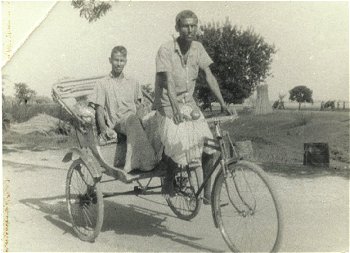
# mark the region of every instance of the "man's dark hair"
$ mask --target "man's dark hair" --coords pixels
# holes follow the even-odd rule
[[[113,54],[118,53],[122,54],[124,57],[127,57],[127,50],[124,46],[118,45],[120,46],[117,46],[112,49],[111,56],[111,58]]]
[[[181,11],[181,12],[177,14],[175,21],[176,21],[176,26],[179,26],[180,25],[182,20],[187,18],[191,18],[195,19],[198,24],[198,18],[196,14],[190,10],[185,10]]]

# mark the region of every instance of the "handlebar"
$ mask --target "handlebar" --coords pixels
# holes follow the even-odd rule
[[[227,116],[221,116],[209,118],[206,118],[207,123],[213,123],[218,122],[222,123],[225,122],[232,121],[239,118],[238,115],[231,115]]]

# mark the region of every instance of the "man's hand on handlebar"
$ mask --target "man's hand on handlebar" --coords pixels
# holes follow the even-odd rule
[[[101,130],[101,134],[100,134],[102,138],[106,141],[117,138],[117,133],[113,130],[108,127],[105,127],[107,128]]]
[[[225,113],[224,114],[229,116],[230,115],[236,115],[236,112],[228,107],[227,105],[223,105],[222,107],[221,105],[221,113]]]

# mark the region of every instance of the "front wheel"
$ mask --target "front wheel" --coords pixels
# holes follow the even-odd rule
[[[274,252],[278,250],[282,235],[282,224],[281,209],[275,192],[271,185],[265,172],[258,166],[252,163],[245,161],[240,161],[237,163],[229,166],[225,178],[223,169],[221,169],[214,182],[212,198],[212,206],[215,224],[217,225],[226,243],[233,252]]]
[[[68,172],[66,182],[66,198],[69,215],[73,229],[81,240],[86,241],[94,241],[101,229],[103,221],[104,212],[103,197],[99,182],[96,183],[85,163],[80,159],[73,161]]]

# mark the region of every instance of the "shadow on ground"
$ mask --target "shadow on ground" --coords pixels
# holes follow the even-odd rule
[[[168,214],[134,205],[122,205],[108,200],[104,200],[104,218],[102,232],[114,230],[116,234],[123,234],[143,236],[147,237],[152,236],[159,236],[201,251],[220,252],[224,251],[204,246],[195,242],[203,239],[197,237],[189,236],[182,233],[178,233],[167,228],[164,222],[168,219]],[[20,202],[31,208],[35,209],[46,214],[44,218],[53,225],[61,229],[65,233],[69,233],[76,237],[76,236],[71,226],[64,195],[59,196],[44,198],[33,198],[20,200]]]
[[[17,173],[21,173],[25,171],[35,172],[45,170],[60,170],[67,171],[67,169],[66,168],[62,168],[55,166],[44,165],[38,164],[31,164],[15,162],[7,160],[3,160],[3,167],[10,166],[14,167],[13,172]]]

